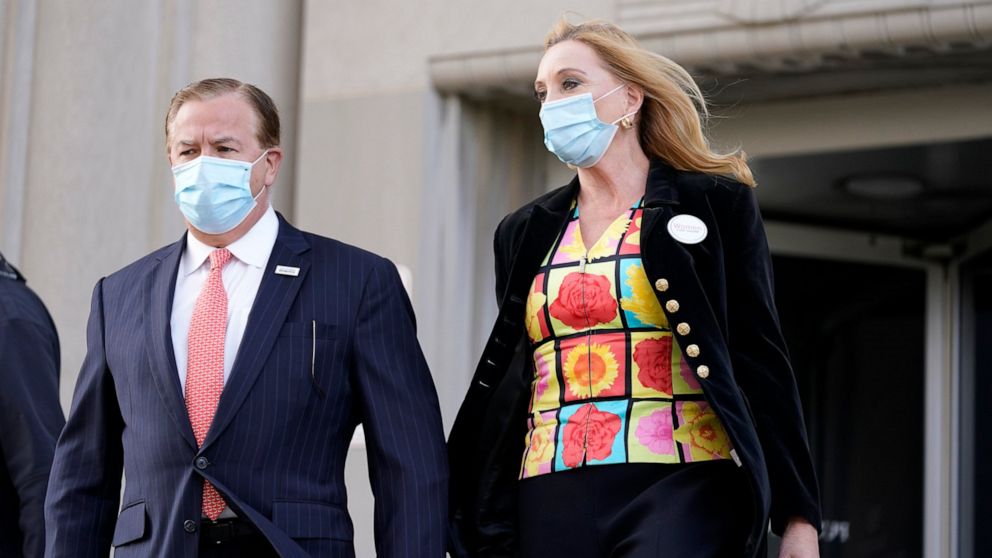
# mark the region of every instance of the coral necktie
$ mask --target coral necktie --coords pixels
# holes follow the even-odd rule
[[[226,249],[217,249],[209,255],[211,268],[208,277],[195,303],[188,335],[188,360],[185,393],[185,400],[190,421],[198,447],[202,445],[214,417],[223,387],[224,361],[224,351],[228,311],[228,300],[222,278],[222,269],[232,258],[231,252]],[[222,497],[208,481],[204,481],[202,514],[215,521],[226,506]]]

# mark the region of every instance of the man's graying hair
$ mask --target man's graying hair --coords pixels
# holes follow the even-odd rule
[[[166,145],[168,151],[170,143],[170,128],[179,110],[189,100],[205,100],[229,93],[236,93],[242,96],[254,109],[258,118],[256,137],[261,147],[268,148],[280,145],[280,125],[277,107],[273,101],[264,91],[253,85],[229,78],[210,78],[191,83],[176,93],[171,100],[165,123]]]

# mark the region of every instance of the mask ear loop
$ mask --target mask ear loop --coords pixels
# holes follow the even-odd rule
[[[270,152],[270,149],[266,149],[256,160],[251,163],[252,168],[264,157]],[[265,190],[269,186],[263,183],[262,188],[258,191],[260,192],[253,197],[253,202],[257,203],[257,200]]]
[[[258,158],[251,163],[252,168],[255,164],[256,164],[269,153],[271,149],[267,149],[262,152],[262,153]]]
[[[614,93],[620,89],[627,86],[626,85],[622,83],[610,91],[593,100],[594,104],[600,100]]]
[[[619,122],[624,129],[630,129],[633,125],[633,121],[629,119],[638,112],[636,109],[635,111],[628,113],[613,121],[609,124],[615,125]],[[623,83],[593,101],[594,105],[598,101],[614,93],[620,89],[627,86],[627,84]]]
[[[263,185],[258,194],[257,194],[253,197],[253,201],[257,203],[257,200],[265,190],[268,186],[268,185],[263,184]]]

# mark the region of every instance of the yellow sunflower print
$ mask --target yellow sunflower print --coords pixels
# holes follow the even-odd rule
[[[595,343],[591,345],[582,342],[571,351],[563,365],[563,373],[570,392],[575,397],[596,397],[601,392],[611,386],[617,378],[619,371],[619,365],[610,348],[606,345]]]

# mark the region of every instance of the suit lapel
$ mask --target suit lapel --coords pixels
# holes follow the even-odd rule
[[[659,160],[655,159],[651,163],[648,174],[645,193],[642,229],[642,242],[651,237],[652,231],[659,222],[666,222],[675,215],[674,206],[679,204],[677,191],[675,187],[675,170]]]
[[[570,207],[578,193],[579,185],[577,176],[569,185],[563,188],[542,203],[535,205],[530,216],[524,226],[521,240],[511,257],[512,265],[507,283],[507,293],[510,297],[503,300],[505,307],[507,300],[513,303],[524,304],[522,300],[548,251],[567,220]]]
[[[709,241],[690,245],[677,241],[667,229],[667,223],[675,216],[685,213],[685,205],[680,204],[678,191],[676,187],[676,171],[663,163],[653,161],[647,185],[641,240],[642,244],[641,258],[649,279],[667,277],[677,286],[678,298],[687,307],[708,307],[707,298],[696,269],[700,261],[710,258]],[[673,290],[666,293],[654,292],[662,306],[672,296]],[[707,223],[711,228],[711,234],[717,234],[715,223]],[[707,215],[700,215],[704,220]]]
[[[265,364],[299,290],[310,269],[309,245],[301,232],[288,224],[280,214],[279,233],[263,275],[231,373],[222,392],[217,411],[203,445],[207,446],[220,436],[245,400]],[[295,276],[276,274],[275,270],[278,265],[299,268],[299,273]]]
[[[146,315],[145,330],[145,343],[148,348],[149,365],[158,391],[178,428],[186,441],[195,449],[196,442],[188,417],[179,379],[171,335],[171,315],[178,265],[185,246],[185,235],[182,240],[172,245],[147,277],[148,284],[144,290]]]

